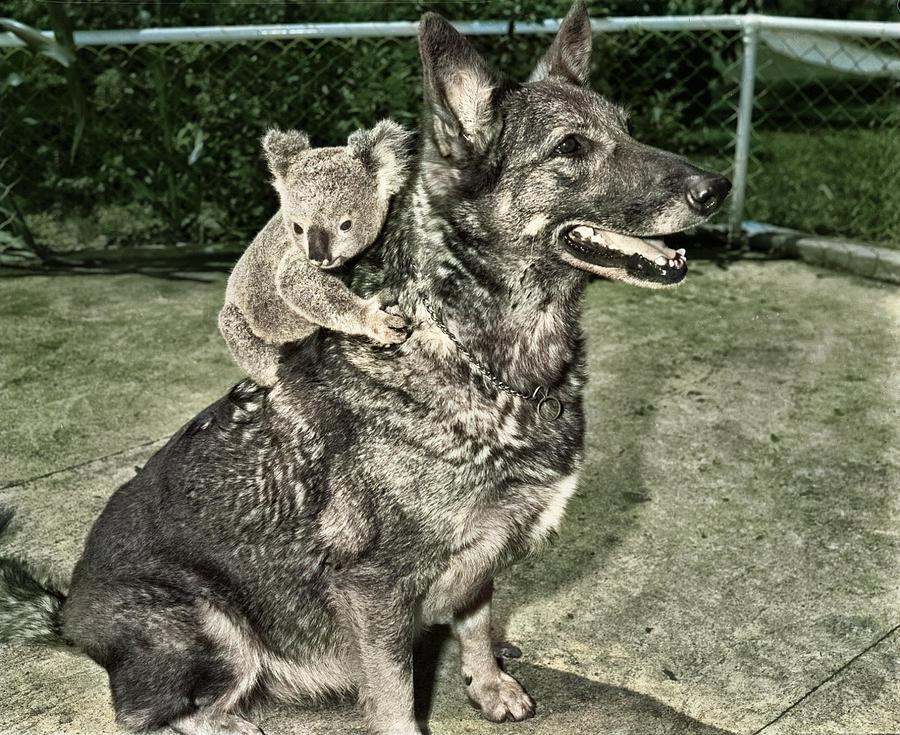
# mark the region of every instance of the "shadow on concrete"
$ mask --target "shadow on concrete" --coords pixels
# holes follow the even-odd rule
[[[538,714],[527,726],[529,731],[573,734],[580,733],[628,732],[645,735],[730,735],[730,732],[700,722],[647,695],[594,681],[575,674],[513,660],[503,660],[504,669],[517,678],[537,702]],[[478,722],[480,715],[467,701],[456,667],[458,662],[454,649],[455,645],[447,627],[439,626],[424,635],[417,645],[415,660],[416,716],[425,734],[434,731],[428,728],[428,721],[443,722],[450,720]]]
[[[729,731],[723,730],[698,721],[647,695],[594,681],[578,675],[553,669],[523,663],[508,667],[509,671],[517,677],[538,702],[538,711],[535,724],[554,722],[553,731],[563,731],[562,724],[570,725],[564,730],[570,735],[574,733],[602,733],[617,732],[640,733],[644,735],[688,735],[730,735]]]
[[[651,400],[635,402],[634,396],[656,396],[662,368],[658,360],[635,349],[626,348],[604,363],[609,380],[604,389],[593,391],[590,382],[585,395],[585,413],[589,420],[584,463],[577,493],[569,503],[559,536],[550,547],[502,571],[500,584],[504,593],[495,598],[494,627],[505,638],[510,616],[516,608],[552,598],[582,577],[605,565],[605,561],[639,524],[642,505],[652,501],[644,479],[646,462],[641,444],[636,438],[651,434],[656,417],[656,408]],[[603,416],[605,421],[590,421],[595,416]]]
[[[439,666],[447,657],[448,647],[455,645],[448,626],[435,626],[424,634],[416,643],[414,654],[414,681],[416,718],[422,724],[426,723],[432,711]],[[459,692],[462,694],[462,685]]]

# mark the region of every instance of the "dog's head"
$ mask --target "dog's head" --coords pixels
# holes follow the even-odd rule
[[[726,178],[696,168],[674,154],[644,145],[629,136],[626,112],[588,88],[592,38],[590,22],[583,0],[577,0],[562,24],[552,44],[525,84],[501,84],[469,42],[439,15],[424,15],[420,29],[420,50],[423,64],[425,95],[432,112],[423,179],[433,201],[454,202],[451,218],[489,232],[500,257],[549,258],[598,275],[647,287],[677,285],[688,271],[684,251],[670,251],[658,238],[703,222],[720,207],[731,186]]]

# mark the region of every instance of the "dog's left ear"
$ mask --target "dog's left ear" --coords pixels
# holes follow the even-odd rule
[[[557,77],[580,86],[586,86],[589,81],[592,46],[592,32],[590,20],[584,0],[576,0],[561,23],[559,30],[550,47],[529,77],[528,82],[540,81],[549,77]]]
[[[464,36],[442,17],[434,13],[425,13],[421,19],[419,29],[419,46],[423,69],[423,83],[426,100],[431,108],[433,141],[444,157],[460,160],[472,154],[479,155],[484,153],[500,126],[499,115],[495,101],[496,80],[479,54]]]

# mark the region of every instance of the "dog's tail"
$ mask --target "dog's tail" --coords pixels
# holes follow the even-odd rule
[[[17,558],[0,557],[0,642],[32,642],[50,644],[64,643],[61,628],[60,611],[65,598],[61,583],[46,571]],[[6,530],[14,514],[12,509],[0,507],[0,535]]]

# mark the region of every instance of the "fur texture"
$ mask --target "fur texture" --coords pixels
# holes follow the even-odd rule
[[[246,733],[239,708],[259,696],[311,695],[351,687],[358,690],[369,733],[421,733],[413,715],[412,644],[424,624],[449,619],[459,641],[465,692],[488,720],[521,720],[534,714],[534,700],[493,660],[489,635],[494,574],[552,538],[576,485],[583,453],[585,357],[578,315],[587,273],[603,258],[610,276],[645,283],[606,253],[576,258],[563,236],[572,225],[591,222],[633,234],[657,234],[659,212],[671,212],[673,231],[698,221],[684,202],[689,179],[703,174],[674,156],[639,145],[628,136],[620,110],[582,85],[590,49],[584,4],[575,4],[550,51],[566,61],[543,61],[532,83],[502,86],[468,43],[442,17],[426,14],[420,27],[420,45],[429,110],[418,175],[399,196],[381,237],[356,266],[351,286],[366,296],[390,289],[415,330],[406,343],[386,351],[344,333],[322,330],[286,352],[279,382],[269,390],[245,381],[182,428],[133,479],[117,490],[92,529],[61,615],[66,637],[108,670],[118,720],[135,729],[173,723],[187,732]],[[543,385],[565,405],[557,421],[542,420],[533,403],[499,391],[474,370],[422,306],[425,297],[470,352],[508,383],[525,391]],[[577,155],[560,142],[576,133],[585,140]]]
[[[395,344],[405,339],[405,321],[398,315],[385,312],[380,297],[362,299],[347,288],[348,263],[373,243],[382,228],[390,201],[407,178],[410,158],[408,131],[386,119],[370,130],[353,132],[346,147],[310,149],[308,137],[300,131],[270,130],[263,139],[263,147],[281,204],[280,210],[261,231],[238,262],[229,278],[224,306],[219,315],[219,328],[237,364],[260,385],[272,385],[276,381],[281,345],[304,338],[320,327],[368,337],[380,343]]]
[[[20,559],[0,558],[0,641],[36,643],[55,643],[59,641],[60,627],[59,612],[65,599],[65,584],[45,570]],[[10,508],[0,508],[0,535],[7,531],[14,514]]]

